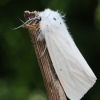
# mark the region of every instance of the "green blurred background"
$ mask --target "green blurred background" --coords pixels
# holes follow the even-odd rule
[[[22,24],[22,22],[20,22],[18,18],[20,18],[25,21],[24,18],[23,14],[25,10],[26,10],[35,11],[33,10],[41,11],[45,9],[46,8],[50,8],[54,10],[58,10],[66,14],[66,21],[68,28],[69,26],[69,31],[73,37],[76,44],[81,52],[96,75],[98,79],[95,85],[90,90],[82,99],[83,100],[100,100],[100,71],[99,73],[100,67],[100,0],[0,0],[0,100],[47,100],[47,97],[44,85],[39,67],[37,61],[33,46],[32,45],[30,37],[27,29],[23,28],[18,29],[16,30],[12,30],[12,28],[14,28]]]

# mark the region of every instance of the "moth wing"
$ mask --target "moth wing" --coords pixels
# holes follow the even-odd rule
[[[94,74],[89,66],[78,49],[75,44],[70,35],[68,33],[67,36],[59,31],[56,34],[56,32],[52,34],[52,33],[48,32],[48,34],[45,34],[45,38],[47,47],[55,70],[59,79],[66,94],[68,98],[70,98],[72,100],[77,100],[81,99],[84,95],[94,84],[96,80],[96,78]]]

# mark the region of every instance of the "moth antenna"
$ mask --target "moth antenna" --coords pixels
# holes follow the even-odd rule
[[[37,19],[40,20],[42,18],[40,16],[36,16],[36,17],[30,19],[25,22],[24,25],[27,24],[28,24],[29,21],[33,21]]]
[[[24,24],[25,22],[18,17],[20,21]]]
[[[24,24],[20,25],[20,26],[13,29],[11,30],[15,30],[19,28],[24,27],[25,24]]]
[[[29,22],[37,19],[39,19],[40,21],[41,17],[39,16],[37,16],[28,20],[18,27],[17,27],[11,30],[15,30],[22,27],[26,27],[23,25],[28,24],[28,22],[31,23]],[[23,22],[22,19],[21,21]]]

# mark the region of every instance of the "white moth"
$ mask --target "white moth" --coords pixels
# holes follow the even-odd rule
[[[96,81],[96,77],[91,69],[82,55],[78,49],[69,33],[62,17],[58,12],[53,11],[49,9],[45,9],[44,11],[39,13],[40,18],[41,16],[40,27],[41,33],[44,38],[46,42],[46,45],[50,55],[52,62],[54,66],[54,68],[60,81],[65,92],[68,98],[72,100],[80,100],[89,89],[93,86]]]
[[[41,17],[40,26],[40,33],[38,37],[38,40],[43,40],[44,38],[46,42],[46,46],[49,52],[52,62],[54,66],[54,68],[60,81],[65,92],[67,96],[70,100],[80,100],[89,89],[93,86],[96,81],[97,78],[96,77],[91,69],[78,49],[69,33],[62,17],[58,12],[50,10],[51,9],[45,9],[44,11],[39,13],[39,17]],[[22,27],[23,25],[19,26]],[[26,24],[28,22],[27,20]],[[35,19],[34,17],[33,20]]]

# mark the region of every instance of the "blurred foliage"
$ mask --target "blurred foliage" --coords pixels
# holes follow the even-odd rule
[[[96,83],[93,87],[82,99],[83,100],[100,100],[100,71],[99,73],[100,61],[99,59],[100,55],[100,0],[47,0],[0,0],[0,44],[1,42],[0,49],[0,100],[47,100],[47,97],[42,77],[37,61],[33,46],[32,45],[30,37],[26,28],[21,28],[17,30],[12,30],[12,28],[14,28],[20,25],[21,25],[21,23],[18,18],[19,17],[23,20],[25,19],[24,18],[23,14],[25,10],[30,10],[30,11],[34,10],[41,11],[45,9],[46,8],[50,8],[54,10],[58,10],[66,14],[66,22],[69,28],[69,31],[73,37],[78,47],[89,64],[96,75],[98,79]]]

